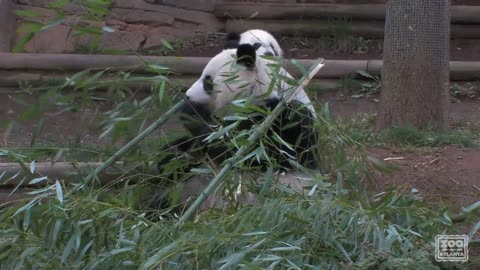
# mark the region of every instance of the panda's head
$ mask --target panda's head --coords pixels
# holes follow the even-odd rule
[[[263,85],[265,81],[268,82],[267,66],[271,61],[261,58],[263,48],[249,44],[241,44],[235,49],[228,49],[224,50],[211,59],[206,66],[198,80],[187,90],[186,95],[190,103],[207,110],[211,112],[215,112],[223,108],[235,99],[239,97],[257,97],[264,100],[276,97],[276,92],[272,91],[268,96],[264,96],[268,85]]]
[[[246,43],[251,44],[257,47],[262,47],[264,50],[263,54],[283,58],[283,52],[278,42],[273,35],[266,31],[259,29],[251,29],[240,34],[235,32],[228,33],[226,39],[224,47],[225,49],[236,48],[240,44],[244,44]]]

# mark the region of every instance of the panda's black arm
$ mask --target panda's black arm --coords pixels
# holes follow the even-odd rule
[[[160,151],[162,154],[166,152],[167,154],[162,159],[157,162],[157,168],[160,173],[164,172],[163,171],[163,167],[167,164],[172,160],[178,157],[178,153],[175,153],[175,151],[170,151],[173,149],[177,149],[181,151],[182,152],[186,152],[193,147],[193,142],[191,137],[187,136],[184,136],[177,139],[172,142],[166,144]]]

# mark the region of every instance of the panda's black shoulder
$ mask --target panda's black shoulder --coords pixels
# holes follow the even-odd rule
[[[241,34],[240,34],[236,32],[231,32],[227,34],[225,42],[224,49],[233,49],[238,47],[241,38]]]

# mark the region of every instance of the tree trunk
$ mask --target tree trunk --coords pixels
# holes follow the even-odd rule
[[[16,27],[16,18],[13,12],[13,5],[12,0],[0,0],[0,52],[10,52],[13,44],[15,35]]]
[[[401,126],[410,124],[418,128],[429,127],[448,127],[447,110],[449,95],[449,49],[450,29],[449,0],[389,0],[386,6],[386,18],[383,57],[384,61],[382,73],[383,85],[380,107],[377,116],[377,130],[392,126]]]

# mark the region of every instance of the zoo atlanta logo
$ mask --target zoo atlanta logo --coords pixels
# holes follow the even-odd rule
[[[435,257],[436,261],[449,261],[464,262],[468,261],[468,235],[436,235],[435,238]]]

